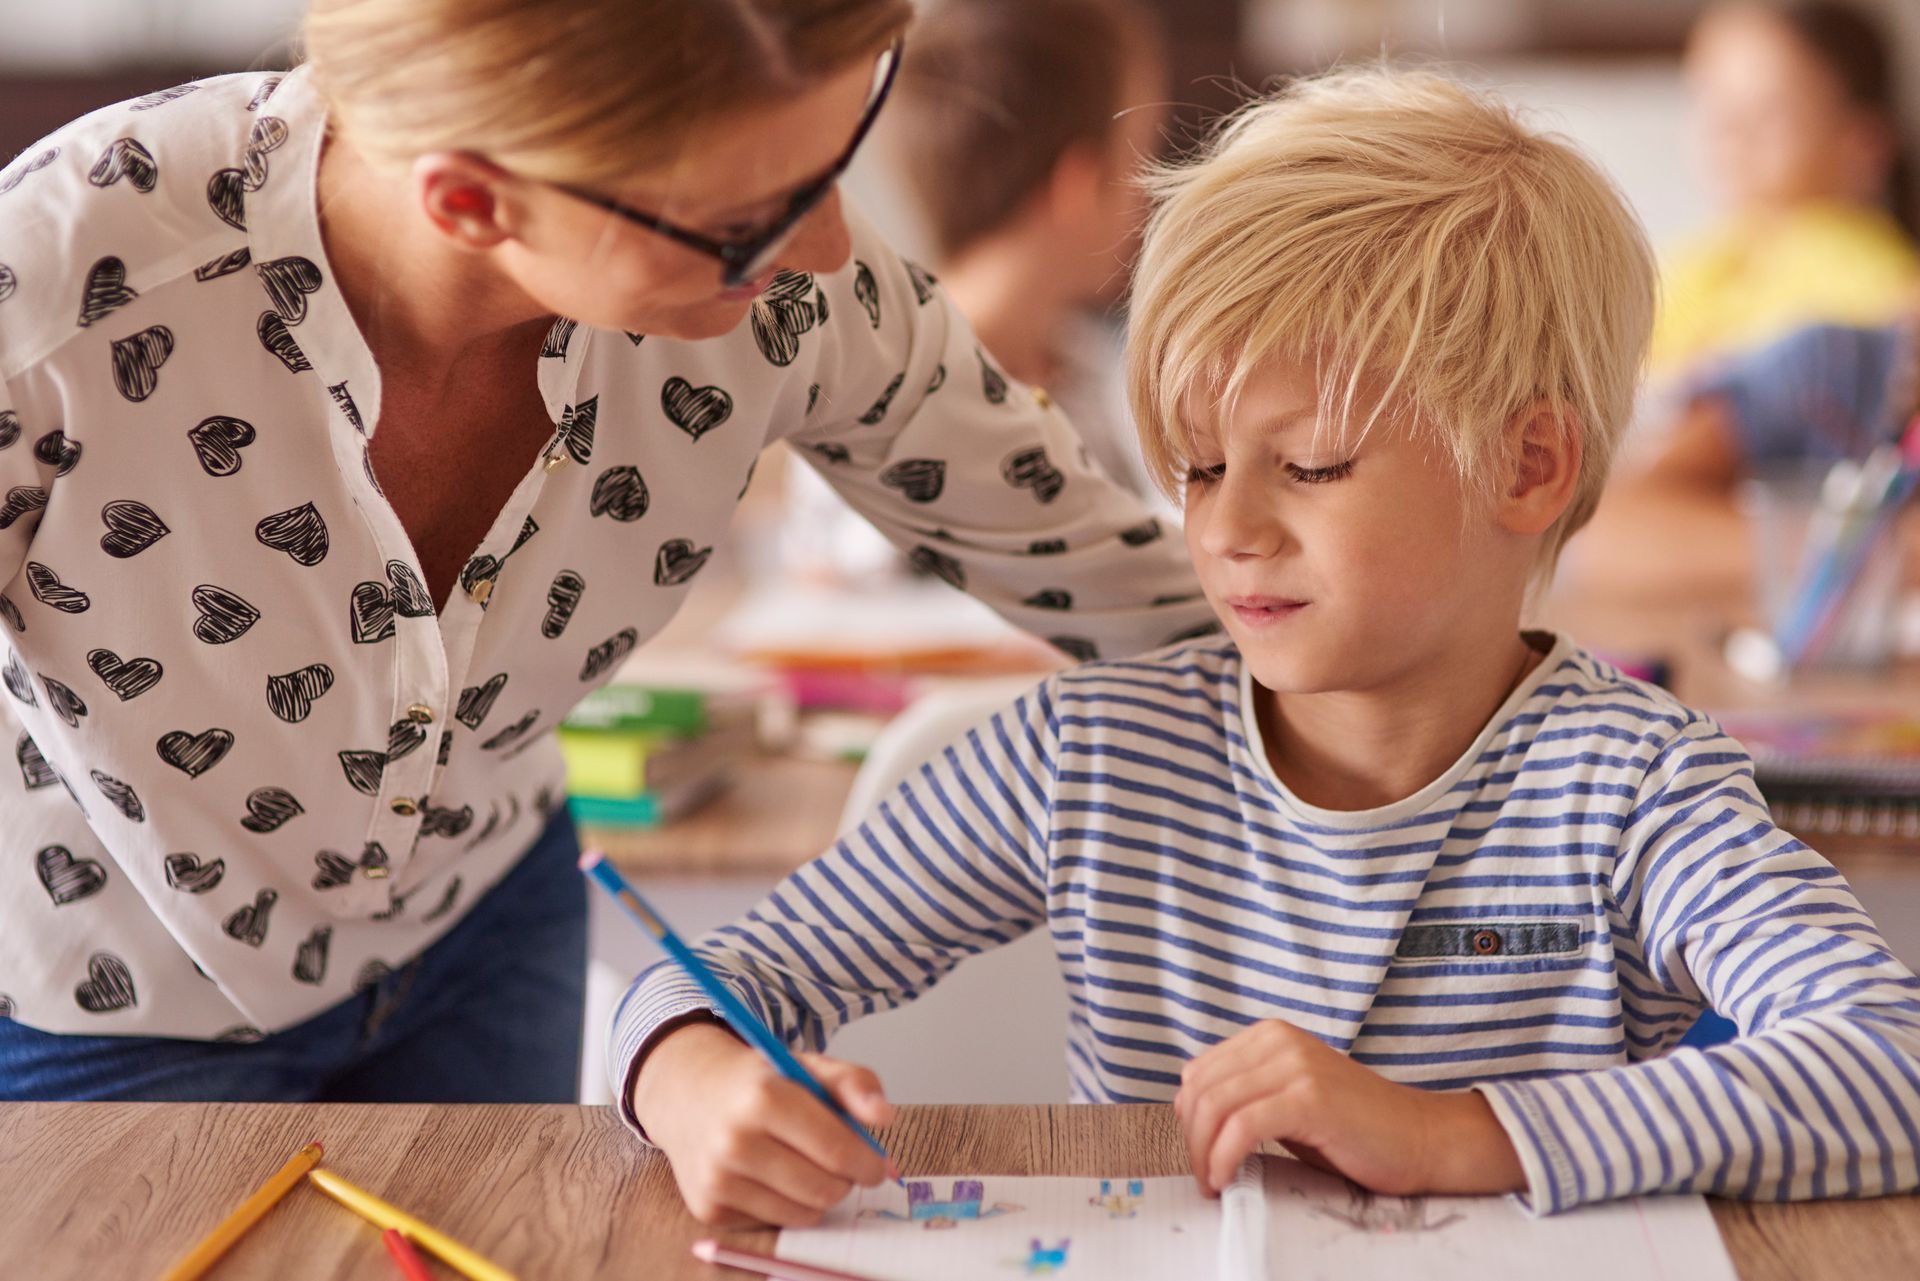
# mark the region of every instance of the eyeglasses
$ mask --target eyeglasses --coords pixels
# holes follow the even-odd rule
[[[722,284],[733,289],[762,274],[792,237],[799,223],[824,199],[851,164],[857,151],[872,127],[893,86],[903,50],[903,40],[896,40],[876,62],[874,87],[850,143],[829,169],[790,193],[781,212],[762,229],[737,239],[722,240],[678,225],[658,215],[639,210],[598,193],[558,183],[546,184],[719,261],[723,267]]]

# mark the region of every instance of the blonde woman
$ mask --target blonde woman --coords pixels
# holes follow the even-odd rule
[[[0,733],[0,1097],[534,1100],[573,1095],[586,929],[558,758],[545,731],[665,622],[707,559],[763,445],[786,437],[920,564],[1079,655],[1130,653],[1186,632],[1207,618],[1190,570],[1142,509],[1085,466],[1067,424],[993,366],[927,274],[900,260],[839,202],[835,182],[885,99],[911,8],[901,0],[313,0],[301,68],[190,83],[86,116],[0,170]]]

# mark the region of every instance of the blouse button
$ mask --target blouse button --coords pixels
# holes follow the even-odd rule
[[[557,470],[568,461],[568,455],[564,451],[546,456],[543,465],[544,471],[549,474]]]
[[[1490,929],[1483,929],[1475,932],[1471,938],[1471,944],[1475,953],[1484,956],[1498,955],[1502,948],[1502,939],[1498,932]]]
[[[494,580],[490,578],[484,578],[477,581],[468,592],[470,598],[475,604],[485,605],[491,595],[494,585]]]
[[[390,804],[390,808],[395,814],[405,817],[412,816],[418,813],[418,806],[412,798],[404,797],[397,797]]]
[[[1049,393],[1043,388],[1035,386],[1030,388],[1031,395],[1036,405],[1043,410],[1051,408],[1053,402]]]
[[[434,719],[432,709],[425,704],[417,703],[409,706],[407,710],[407,716],[410,721],[417,724],[430,724]]]
[[[361,869],[364,878],[371,880],[385,879],[389,874],[389,868],[383,864],[367,865]]]

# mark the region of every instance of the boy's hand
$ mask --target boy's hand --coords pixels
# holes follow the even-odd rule
[[[1186,1132],[1192,1169],[1205,1192],[1216,1195],[1233,1177],[1240,1163],[1265,1140],[1277,1140],[1307,1163],[1338,1173],[1369,1189],[1390,1195],[1497,1193],[1524,1189],[1526,1179],[1518,1157],[1484,1097],[1475,1092],[1431,1092],[1393,1083],[1288,1022],[1274,1020],[1259,1023],[1197,1056],[1186,1066],[1174,1106]]]
[[[893,1175],[890,1166],[804,1088],[782,1077],[756,1052],[716,1023],[700,1022],[669,1032],[647,1055],[633,1087],[632,1109],[653,1142],[665,1151],[689,1211],[714,1227],[763,1223],[781,1226],[813,1225],[856,1184],[872,1186]],[[802,1054],[799,1059],[851,1114],[869,1127],[891,1123],[893,1111],[872,1071],[822,1056]]]

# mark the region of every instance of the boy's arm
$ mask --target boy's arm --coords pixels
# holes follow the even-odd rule
[[[1612,884],[1614,945],[1628,1042],[1654,1048],[1679,1033],[1676,1017],[1694,1002],[1707,1004],[1739,1025],[1736,1041],[1599,1071],[1479,1085],[1521,1156],[1533,1208],[1545,1212],[1639,1192],[1694,1191],[1753,1200],[1876,1195],[1920,1187],[1920,982],[1891,953],[1837,870],[1775,825],[1755,788],[1747,753],[1709,722],[1698,719],[1659,751],[1629,815]]]
[[[965,957],[1015,939],[1044,919],[1056,721],[1049,685],[1041,685],[919,766],[860,826],[786,880],[746,916],[701,938],[692,947],[773,1032],[795,1048],[818,1051],[842,1023],[913,1000]],[[608,1065],[628,1121],[632,1086],[642,1059],[663,1034],[691,1019],[715,1017],[698,988],[668,961],[641,973],[616,1011]]]

